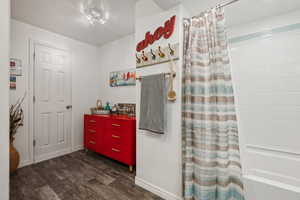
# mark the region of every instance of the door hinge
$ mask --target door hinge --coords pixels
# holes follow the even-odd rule
[[[33,145],[35,148],[36,144],[36,140],[33,140]]]
[[[37,102],[36,101],[36,97],[34,95],[33,97],[33,103]]]

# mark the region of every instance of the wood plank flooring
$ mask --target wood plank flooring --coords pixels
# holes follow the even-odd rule
[[[161,198],[149,192],[134,184],[134,173],[129,172],[128,167],[119,163],[91,152],[78,151],[74,153],[26,167],[19,169],[15,174],[11,176],[10,183],[10,200],[162,200]]]

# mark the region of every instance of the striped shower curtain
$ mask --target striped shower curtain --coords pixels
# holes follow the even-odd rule
[[[241,167],[239,149],[238,131],[231,75],[227,36],[223,9],[216,8],[204,13],[199,17],[191,19],[185,23],[184,52],[183,101],[183,166],[184,200],[244,200]]]

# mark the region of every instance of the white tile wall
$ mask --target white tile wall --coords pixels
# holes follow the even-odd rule
[[[240,137],[242,150],[242,159],[245,175],[258,177],[292,186],[300,191],[300,115],[300,58],[299,54],[300,50],[300,29],[298,30],[275,34],[271,36],[252,39],[237,43],[231,44],[232,70],[236,96],[239,120]]]

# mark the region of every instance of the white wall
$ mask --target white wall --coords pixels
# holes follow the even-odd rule
[[[136,93],[135,86],[110,87],[109,82],[109,76],[110,72],[122,70],[135,69],[135,44],[134,35],[129,35],[112,42],[106,44],[100,47],[98,52],[99,62],[98,66],[100,70],[98,77],[99,82],[97,85],[98,89],[99,97],[102,101],[104,103],[108,101],[114,103],[112,104],[119,103],[135,103],[136,101],[135,96],[136,98]]]
[[[168,102],[167,107],[167,129],[164,135],[156,135],[146,131],[142,131],[137,128],[137,160],[136,183],[137,184],[157,194],[165,199],[181,199],[182,190],[181,171],[181,83],[181,60],[176,62],[177,67],[176,69],[177,75],[174,84],[174,88],[177,94],[177,98],[176,102]],[[163,11],[155,10],[151,16],[148,12],[145,16],[136,17],[136,44],[142,40],[143,40],[147,31],[151,31],[152,33],[160,26],[164,25],[164,22],[169,19],[174,15],[177,17],[175,30],[172,37],[168,40],[162,39],[152,45],[147,50],[158,48],[159,45],[166,46],[169,44],[179,43],[181,37],[180,32],[181,8],[177,7],[168,11]],[[152,74],[156,74],[170,71],[169,67],[171,63],[165,63],[138,69],[137,72],[138,76],[144,76]],[[145,1],[138,1],[135,9],[141,11],[149,9],[144,5],[149,5],[149,2]],[[139,116],[140,98],[140,82],[137,85],[137,116]]]
[[[231,54],[233,78],[237,103],[241,150],[241,157],[246,186],[247,199],[262,200],[268,199],[277,200],[281,200],[284,195],[285,199],[294,200],[300,200],[300,148],[299,144],[300,138],[299,131],[300,107],[300,91],[299,87],[300,83],[300,60],[299,55],[300,49],[298,44],[300,44],[300,26],[294,30],[271,34],[267,30],[292,24],[299,23],[300,11],[299,11],[280,16],[276,16],[249,23],[243,26],[237,26],[230,29],[229,34],[229,38],[241,36],[263,31],[266,35],[250,39],[245,37],[243,41],[231,44]]]
[[[99,52],[98,47],[93,46],[58,35],[48,31],[26,24],[13,20],[12,19],[11,30],[11,57],[21,59],[23,63],[23,69],[24,73],[22,77],[17,78],[17,91],[10,91],[11,104],[18,98],[23,95],[25,91],[28,91],[29,61],[29,40],[36,40],[67,50],[71,53],[72,64],[72,90],[73,118],[73,151],[82,148],[83,142],[83,116],[84,112],[89,112],[89,108],[95,105],[96,101],[99,97],[100,93],[99,88],[102,83],[99,78],[100,70],[101,67],[99,63]],[[17,135],[15,143],[17,148],[21,155],[21,165],[32,164],[32,136],[29,131],[29,114],[28,106],[29,102],[28,95],[23,105],[25,113],[25,125],[20,130]]]
[[[9,53],[9,34],[10,30],[9,26],[10,10],[9,0],[1,0],[0,3],[0,36],[0,91],[1,95],[0,106],[0,163],[1,161],[0,168],[0,189],[1,187],[0,198],[2,200],[9,200],[9,150],[8,152],[9,146],[9,115],[8,111],[9,105],[8,79]]]

